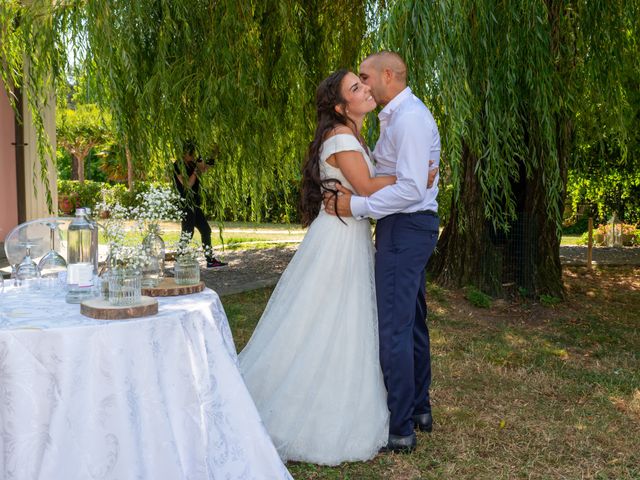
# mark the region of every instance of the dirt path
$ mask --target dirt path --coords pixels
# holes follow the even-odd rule
[[[219,269],[202,269],[202,277],[208,287],[213,289],[222,296],[275,285],[296,250],[296,246],[287,246],[278,248],[264,249],[228,251],[220,256],[224,261],[229,262],[229,266]],[[595,265],[625,265],[640,266],[640,247],[629,247],[617,248],[599,247],[593,249],[593,260]],[[586,265],[587,248],[582,246],[561,246],[560,251],[561,262],[566,265]]]

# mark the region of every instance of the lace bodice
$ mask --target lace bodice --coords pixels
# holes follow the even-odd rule
[[[353,191],[354,189],[344,176],[340,169],[329,164],[325,161],[332,155],[342,151],[356,151],[362,154],[367,165],[371,176],[375,176],[375,170],[367,152],[358,141],[355,136],[348,134],[338,134],[328,138],[322,145],[320,152],[320,175],[322,179],[333,178],[340,180],[343,186]]]

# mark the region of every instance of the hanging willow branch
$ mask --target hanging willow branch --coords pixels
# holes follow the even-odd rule
[[[68,58],[71,51],[98,92],[97,98],[113,118],[120,147],[129,153],[135,169],[146,172],[151,161],[165,162],[167,175],[171,170],[170,161],[180,155],[183,139],[195,138],[203,155],[216,147],[220,157],[215,171],[204,179],[205,200],[210,210],[220,218],[225,211],[233,211],[238,217],[258,221],[271,206],[267,203],[274,191],[281,192],[289,213],[296,202],[292,197],[314,120],[314,93],[319,80],[338,67],[355,65],[365,27],[365,1],[309,1],[275,0],[238,2],[234,0],[135,1],[93,0],[57,2],[36,1],[28,5],[13,0],[3,5],[1,15],[3,67],[2,77],[7,87],[24,84],[20,69],[24,52],[33,66],[27,95],[35,113],[39,111],[48,85],[64,79],[65,72],[73,70]],[[46,55],[38,56],[37,51],[47,51]],[[20,29],[13,26],[18,17]]]
[[[598,109],[598,121],[610,128],[622,131],[630,126],[624,122],[626,105],[621,71],[631,68],[638,72],[638,0],[608,2],[535,0],[524,2],[469,1],[426,2],[415,0],[396,0],[377,10],[379,29],[378,46],[396,50],[404,56],[410,66],[412,87],[435,112],[443,137],[444,151],[456,200],[461,190],[463,148],[467,147],[478,160],[473,169],[482,191],[484,214],[497,227],[506,228],[517,215],[513,187],[521,175],[541,175],[547,198],[543,209],[560,227],[567,166],[567,154],[573,151],[573,132],[586,118],[593,118],[593,101],[607,107]]]

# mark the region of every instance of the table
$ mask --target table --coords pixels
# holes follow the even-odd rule
[[[79,306],[65,303],[63,295],[52,297],[39,292],[28,293],[9,287],[0,297],[0,478],[25,480],[126,479],[160,480],[239,479],[291,479],[276,452],[239,373],[235,348],[224,310],[217,294],[208,289],[198,294],[159,299],[159,313],[151,317],[121,321],[94,320],[80,315]]]

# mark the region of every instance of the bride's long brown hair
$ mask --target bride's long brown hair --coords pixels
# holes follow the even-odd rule
[[[330,75],[319,84],[316,93],[317,123],[314,138],[309,146],[302,173],[302,183],[300,203],[301,220],[304,227],[308,226],[318,216],[323,198],[323,192],[328,191],[334,193],[334,201],[337,202],[337,191],[333,186],[341,181],[336,179],[329,179],[321,180],[319,167],[320,159],[320,149],[328,133],[338,125],[350,126],[356,132],[356,125],[349,117],[337,111],[335,107],[339,105],[343,105],[342,112],[346,107],[346,102],[341,93],[340,89],[342,80],[349,71],[345,69],[340,69]]]

